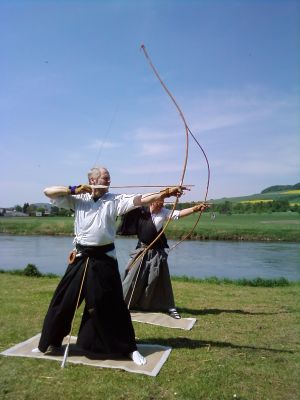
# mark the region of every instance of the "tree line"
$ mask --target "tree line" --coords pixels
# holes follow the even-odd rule
[[[223,202],[213,203],[212,206],[205,212],[217,212],[221,214],[228,214],[226,215],[234,214],[257,213],[287,212],[296,212],[300,213],[300,204],[292,204],[287,200],[260,201],[238,202],[232,202],[227,200]],[[179,209],[190,207],[196,204],[195,202],[191,203],[180,203],[178,206]]]
[[[211,213],[215,212],[228,215],[234,214],[257,213],[288,212],[295,212],[300,213],[300,205],[291,203],[287,200],[260,201],[238,202],[232,202],[227,200],[223,202],[212,203],[211,207],[204,212]],[[48,208],[37,206],[34,204],[24,203],[24,206],[16,205],[13,210],[32,216],[36,216],[37,212],[42,214],[44,216],[48,215],[51,216],[72,216],[74,211],[52,206]],[[186,202],[184,203],[178,203],[177,209],[182,209],[191,207],[197,204],[196,202]],[[166,207],[171,209],[172,205],[167,204]],[[5,211],[4,213],[1,215],[5,215]]]
[[[17,205],[13,208],[15,212],[20,212],[26,214],[30,216],[36,216],[37,213],[41,213],[44,216],[48,215],[51,216],[69,216],[73,215],[73,211],[61,208],[56,207],[56,206],[47,207],[38,206],[34,204],[24,203],[23,207],[22,205]]]

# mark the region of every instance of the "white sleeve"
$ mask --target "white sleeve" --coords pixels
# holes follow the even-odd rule
[[[51,199],[50,202],[55,206],[60,208],[71,209],[75,210],[75,203],[74,198],[75,197],[67,195],[69,196],[59,196]]]
[[[134,203],[133,204],[135,198],[140,195],[135,194],[131,195],[122,194],[116,196],[117,204],[117,214],[118,216],[126,213],[131,210],[135,208],[137,208],[140,206],[135,206]]]
[[[165,208],[164,207],[161,211],[161,212],[163,215],[165,220],[169,219],[172,212],[173,211]],[[174,210],[174,211],[171,218],[172,220],[176,220],[179,219],[180,211],[178,210]]]

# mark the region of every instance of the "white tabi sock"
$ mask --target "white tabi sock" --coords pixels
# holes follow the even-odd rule
[[[129,356],[135,364],[140,365],[145,365],[147,361],[145,357],[143,357],[137,350],[129,354]]]
[[[37,348],[35,348],[31,350],[33,351],[31,352],[36,353],[41,353],[41,351]]]

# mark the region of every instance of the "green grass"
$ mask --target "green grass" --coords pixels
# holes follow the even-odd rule
[[[299,285],[300,282],[296,281],[292,282],[283,277],[274,279],[267,279],[258,277],[253,279],[249,279],[243,278],[239,279],[219,278],[214,276],[205,278],[197,278],[185,276],[172,276],[173,281],[185,282],[202,283],[212,283],[220,285],[221,284],[232,284],[242,286],[265,287],[279,287],[284,286]],[[14,273],[12,270],[7,273]],[[19,274],[22,274],[22,271],[19,271]]]
[[[258,214],[236,214],[228,216],[218,214],[215,220],[211,220],[209,213],[203,214],[197,227],[192,234],[191,239],[214,240],[245,240],[268,241],[283,241],[296,242],[300,241],[300,215],[296,213],[288,212],[284,213]],[[0,217],[0,233],[20,235],[73,235],[73,217]],[[176,240],[182,238],[191,230],[197,217],[195,214],[169,224],[166,232],[168,238]]]
[[[212,221],[209,214],[203,214],[195,230],[191,235],[191,239],[214,240],[226,240],[283,241],[296,242],[300,241],[300,215],[295,213],[290,213],[254,214],[240,214],[226,215],[218,214]],[[190,231],[197,217],[194,214],[175,222],[170,223],[166,233],[168,238],[174,238],[183,237],[185,233]]]
[[[0,397],[7,400],[40,399],[105,399],[110,400],[117,399],[144,400],[173,399],[188,400],[199,399],[216,400],[220,399],[266,400],[299,399],[300,388],[299,373],[299,284],[280,287],[247,287],[229,283],[189,282],[175,279],[173,283],[176,302],[183,315],[197,318],[198,322],[191,331],[185,331],[135,323],[136,334],[138,341],[172,346],[172,353],[156,378],[109,369],[99,369],[86,366],[68,364],[62,371],[58,362],[14,357],[0,357]],[[40,331],[44,315],[58,280],[54,278],[32,278],[7,274],[0,274],[1,326],[0,331],[1,351],[35,335]],[[77,313],[75,332],[78,327],[80,313]]]
[[[3,233],[19,235],[72,235],[73,231],[73,227],[74,219],[71,217],[0,217],[0,232]]]

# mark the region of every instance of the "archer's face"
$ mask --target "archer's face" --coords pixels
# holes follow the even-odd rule
[[[151,202],[150,209],[152,213],[158,213],[162,208],[164,204],[162,201],[156,201],[152,203]]]
[[[107,169],[101,168],[98,173],[96,172],[92,174],[89,178],[89,184],[92,185],[104,185],[109,187],[110,185],[110,175]],[[95,189],[95,195],[101,196],[102,195],[108,191],[108,188],[98,188],[100,189]]]

